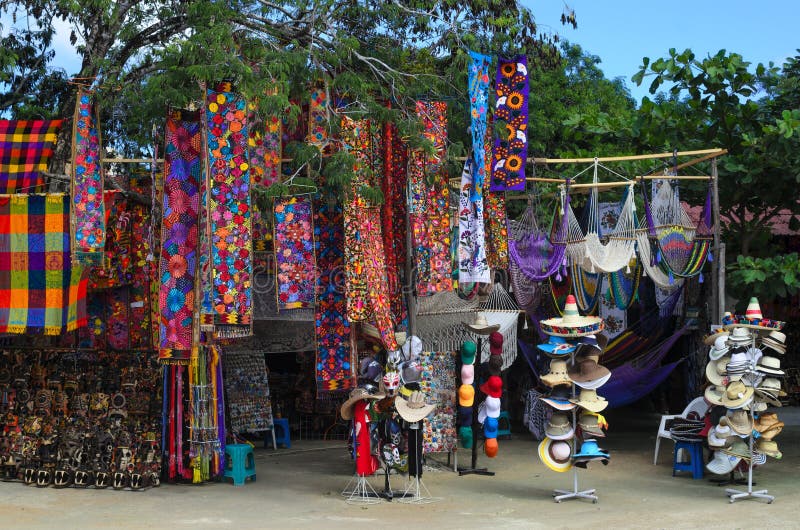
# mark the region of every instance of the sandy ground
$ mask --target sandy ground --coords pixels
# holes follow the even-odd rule
[[[788,409],[779,414],[788,426],[777,439],[785,457],[780,461],[771,460],[755,472],[758,489],[767,488],[777,499],[770,505],[758,500],[746,500],[730,505],[723,489],[705,480],[693,480],[687,474],[671,477],[671,442],[663,442],[659,466],[652,465],[654,439],[659,417],[653,414],[631,417],[631,411],[613,411],[608,415],[612,428],[603,446],[613,453],[609,466],[594,464],[578,473],[581,487],[598,489],[599,503],[575,499],[558,504],[552,501],[552,488],[571,488],[571,473],[553,473],[537,460],[536,443],[529,434],[515,434],[512,440],[501,440],[499,455],[493,460],[482,455],[479,462],[497,473],[494,477],[460,476],[444,468],[424,473],[424,483],[440,501],[429,505],[404,505],[396,501],[367,506],[348,505],[340,493],[349,480],[352,468],[342,442],[295,442],[290,450],[256,450],[258,480],[237,488],[223,482],[194,486],[165,485],[144,492],[40,489],[16,483],[0,483],[0,529],[34,528],[87,529],[101,528],[244,529],[273,528],[381,528],[398,525],[407,528],[571,528],[590,527],[645,528],[800,528],[800,410]],[[392,476],[392,488],[402,490],[406,484],[404,476]],[[370,479],[376,489],[383,489],[383,476]],[[468,455],[462,451],[462,464]]]

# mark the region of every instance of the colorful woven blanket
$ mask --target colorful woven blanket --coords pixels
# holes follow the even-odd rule
[[[494,159],[492,164],[490,190],[495,191],[525,191],[525,166],[527,154],[527,139],[529,87],[526,56],[522,55],[509,59],[499,58],[496,80],[496,89],[495,119],[502,120],[506,123],[506,133],[494,141]]]
[[[312,201],[310,196],[276,198],[274,207],[275,223],[275,233],[274,237],[276,277],[278,286],[277,293],[277,310],[311,308],[315,301],[315,286],[316,266],[314,252],[314,231],[312,215]]]
[[[252,335],[252,295],[251,291],[252,271],[252,233],[249,165],[247,155],[248,138],[245,100],[225,86],[220,90],[207,89],[206,116],[209,129],[208,134],[209,175],[208,206],[211,235],[211,257],[215,334],[220,337],[233,338]]]
[[[101,162],[102,152],[102,145],[97,115],[97,109],[92,100],[92,94],[82,88],[78,91],[73,127],[73,175],[71,186],[72,208],[71,212],[74,260],[79,263],[97,265],[101,264],[104,256],[106,219],[103,195],[104,185],[103,171]]]
[[[86,325],[86,278],[82,267],[71,263],[69,229],[69,204],[67,196],[60,194],[48,195],[0,195],[0,333],[59,335]]]
[[[44,175],[53,152],[53,147],[62,124],[64,120],[0,120],[0,194],[27,192],[44,184]]]
[[[347,318],[346,300],[342,287],[344,283],[343,271],[344,267],[344,219],[341,205],[332,203],[325,199],[319,199],[314,202],[314,230],[316,238],[315,251],[318,274],[317,279],[317,302],[315,308],[315,328],[317,348],[315,369],[318,396],[349,390],[355,384],[354,369],[351,359],[352,353],[350,343],[350,324]]]
[[[159,359],[163,362],[188,363],[193,350],[197,347],[194,330],[196,306],[195,301],[195,284],[198,262],[198,223],[200,203],[200,187],[203,176],[202,165],[202,130],[201,113],[178,110],[170,113],[167,120],[166,129],[165,167],[160,261],[159,320],[160,339],[159,344]]]

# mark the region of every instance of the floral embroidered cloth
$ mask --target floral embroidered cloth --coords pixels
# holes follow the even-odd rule
[[[263,120],[253,104],[248,105],[249,112],[247,117],[249,134],[248,145],[249,149],[250,171],[253,189],[269,187],[280,179],[281,171],[281,143],[282,125],[280,119],[272,114]],[[265,214],[261,212],[255,200],[253,200],[252,209],[252,243],[254,252],[262,252],[267,250],[268,243],[272,237],[272,229],[269,220],[271,216],[269,212]]]
[[[494,159],[492,164],[490,190],[495,191],[525,191],[525,167],[527,152],[528,107],[529,87],[526,56],[522,55],[509,59],[499,58],[496,80],[496,89],[495,119],[502,120],[506,123],[506,131],[494,142]]]
[[[483,197],[479,197],[476,201],[470,200],[470,195],[473,185],[470,169],[473,165],[471,160],[466,160],[461,179],[461,191],[459,199],[459,227],[458,260],[458,281],[464,283],[490,283],[491,276],[487,261],[484,228]]]
[[[163,362],[188,363],[193,349],[197,346],[193,339],[193,329],[195,314],[195,277],[197,272],[198,230],[198,219],[200,204],[200,185],[202,177],[202,132],[200,112],[178,110],[170,113],[167,120],[164,172],[163,213],[159,270],[160,278],[159,303],[159,359]]]
[[[316,359],[315,367],[317,395],[322,396],[332,393],[349,390],[355,383],[354,369],[351,360],[352,353],[350,345],[350,325],[346,313],[347,309],[345,295],[342,289],[344,282],[343,272],[344,266],[344,219],[341,205],[322,198],[314,202],[314,232],[316,237],[315,250],[318,275],[316,281],[318,295],[315,311]]]
[[[474,168],[472,172],[472,186],[469,199],[474,202],[480,199],[482,195],[486,173],[485,168],[485,158],[484,139],[486,134],[489,88],[489,70],[491,63],[491,57],[470,51],[470,63],[468,73],[468,84],[470,103],[470,113],[471,123],[470,130],[472,139]]]
[[[387,271],[387,282],[392,314],[398,327],[405,328],[407,324],[407,313],[404,294],[402,288],[404,280],[406,239],[406,216],[405,193],[407,174],[407,149],[395,125],[387,123],[384,128],[384,136],[382,145],[383,165],[383,173],[382,188],[384,199],[381,215],[383,224],[382,229]]]
[[[73,126],[73,177],[71,182],[73,251],[74,258],[78,263],[100,265],[103,260],[105,243],[105,210],[103,196],[104,181],[101,161],[102,151],[96,108],[93,102],[91,93],[82,88],[78,90]]]
[[[277,284],[277,302],[279,311],[283,309],[296,309],[313,307],[315,300],[315,271],[316,265],[314,251],[314,231],[312,215],[312,201],[310,196],[301,196],[276,199],[274,207],[275,225],[275,261]]]
[[[252,275],[252,261],[250,175],[247,148],[248,137],[246,117],[246,103],[242,97],[230,91],[230,87],[224,86],[217,90],[207,89],[206,116],[209,128],[208,135],[209,173],[208,208],[211,231],[210,242],[213,291],[214,325],[216,335],[227,339],[251,335],[252,299],[251,287]]]

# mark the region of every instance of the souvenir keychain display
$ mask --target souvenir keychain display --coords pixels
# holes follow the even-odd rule
[[[559,503],[563,500],[582,498],[597,503],[595,489],[579,490],[577,468],[586,468],[589,463],[598,461],[608,465],[610,454],[599,447],[597,439],[605,437],[606,421],[601,413],[609,403],[596,392],[611,378],[611,371],[598,363],[608,339],[599,333],[603,330],[603,321],[598,317],[579,315],[574,295],[568,295],[562,317],[541,321],[542,331],[550,336],[549,341],[538,345],[538,349],[550,357],[550,372],[541,378],[542,383],[552,388],[549,394],[540,398],[553,409],[545,430],[546,436],[540,443],[538,449],[540,460],[550,469],[557,472],[573,471],[573,486],[571,490],[555,490],[553,494],[554,501]]]

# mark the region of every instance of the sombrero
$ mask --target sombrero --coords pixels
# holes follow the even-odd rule
[[[473,323],[461,322],[470,331],[479,335],[488,335],[499,330],[500,326],[499,324],[488,325],[489,324],[485,316],[480,313],[476,313]]]
[[[546,436],[539,444],[538,449],[540,460],[550,469],[557,472],[565,472],[572,468],[571,456],[572,450],[570,444],[564,441],[559,441],[553,440]]]
[[[577,304],[574,295],[568,295],[562,318],[554,318],[542,321],[540,325],[543,332],[549,335],[564,337],[580,337],[595,334],[599,332],[603,329],[603,321],[600,317],[592,316],[581,316],[578,312]]]
[[[359,387],[352,390],[347,400],[342,403],[340,410],[341,415],[344,420],[351,420],[353,417],[353,408],[356,402],[366,399],[371,400],[380,400],[384,398],[385,394],[376,394],[370,393],[367,389]]]
[[[773,330],[780,330],[785,326],[785,322],[768,319],[763,318],[759,303],[756,297],[752,297],[750,300],[744,315],[725,315],[722,322],[726,329],[738,327],[743,327],[766,332]]]

